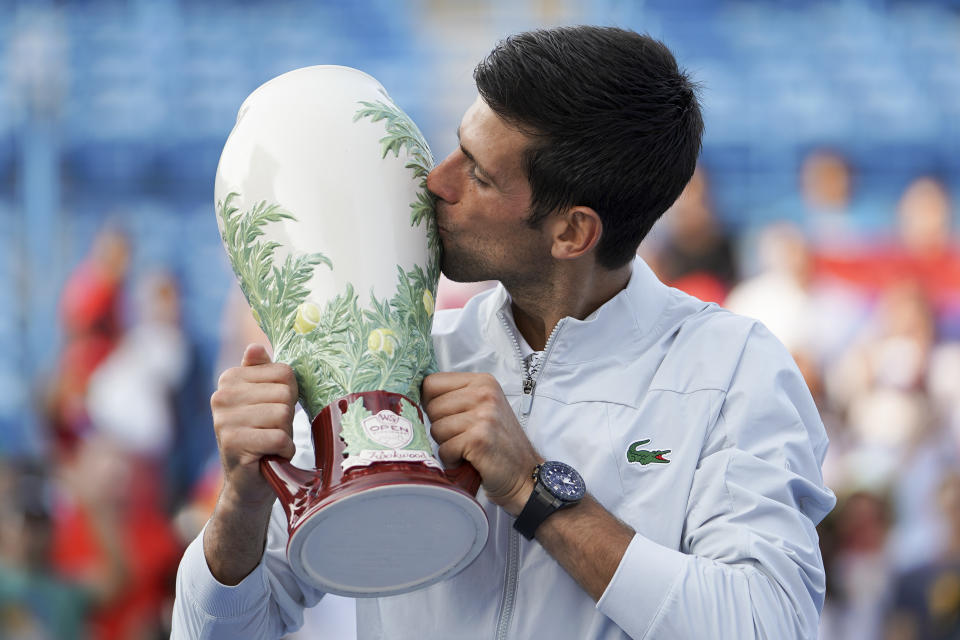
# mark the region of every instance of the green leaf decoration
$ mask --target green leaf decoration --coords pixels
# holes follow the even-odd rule
[[[298,309],[309,293],[305,285],[311,278],[316,267],[322,264],[332,269],[331,260],[319,253],[294,256],[288,255],[281,266],[274,265],[273,254],[280,244],[261,240],[266,224],[286,219],[297,220],[294,216],[277,205],[261,201],[242,214],[233,202],[240,195],[232,191],[216,207],[223,226],[222,238],[235,274],[259,324],[273,345],[276,360],[286,362],[291,359],[285,350]]]
[[[381,157],[385,158],[391,153],[396,157],[404,150],[408,156],[405,166],[413,171],[414,177],[420,178],[419,190],[416,200],[410,204],[411,212],[411,226],[419,226],[426,221],[428,246],[435,259],[428,264],[428,273],[435,283],[440,275],[439,261],[440,243],[436,228],[435,211],[435,198],[426,187],[426,178],[433,166],[433,157],[425,138],[410,118],[403,112],[390,102],[377,101],[375,102],[359,101],[363,108],[359,109],[354,117],[354,122],[368,117],[372,123],[383,121],[387,134],[381,140]]]
[[[347,411],[341,416],[341,437],[348,444],[344,452],[348,455],[357,455],[365,448],[383,448],[378,446],[372,447],[367,445],[369,441],[365,434],[361,422],[373,414],[363,406],[363,398],[358,398],[349,404]]]

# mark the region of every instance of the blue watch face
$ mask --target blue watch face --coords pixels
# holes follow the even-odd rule
[[[557,498],[564,501],[579,501],[585,494],[585,485],[584,481],[578,472],[570,466],[560,462],[548,461],[541,466],[539,476],[541,483]]]

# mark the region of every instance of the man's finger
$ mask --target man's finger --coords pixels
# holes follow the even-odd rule
[[[423,381],[422,386],[422,400],[425,405],[438,396],[460,388],[466,387],[477,374],[473,373],[457,372],[440,372],[426,376]]]
[[[424,401],[423,407],[431,421],[434,422],[453,415],[466,412],[476,407],[477,402],[473,395],[463,390],[464,388],[458,388]]]
[[[235,367],[227,370],[222,374],[217,385],[221,387],[228,384],[249,383],[267,383],[271,382],[290,385],[295,384],[296,379],[291,367],[287,364],[267,362],[263,364]]]
[[[431,420],[430,434],[438,444],[442,444],[468,430],[473,423],[468,414],[460,413],[443,418],[435,421]]]
[[[266,430],[277,429],[292,435],[292,422],[294,411],[290,405],[282,403],[265,403],[245,407],[226,409],[218,412],[218,420],[215,425],[220,431],[239,430]]]
[[[211,405],[215,408],[221,407],[225,408],[269,403],[292,404],[296,402],[295,390],[286,384],[267,381],[265,382],[229,385],[219,389],[214,393],[211,399]]]
[[[242,357],[241,366],[250,366],[270,363],[271,361],[270,357],[265,347],[260,344],[253,343],[247,346]]]
[[[466,437],[462,434],[445,442],[438,447],[437,454],[443,464],[447,468],[451,468],[459,465],[464,462],[464,447],[466,443]]]
[[[290,460],[296,454],[296,448],[290,435],[278,429],[264,429],[262,430],[249,430],[233,437],[231,444],[235,449],[245,451],[254,456],[259,457],[267,455],[276,455]]]

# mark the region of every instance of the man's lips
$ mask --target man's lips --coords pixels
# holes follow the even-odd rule
[[[442,236],[450,233],[449,228],[445,224],[446,215],[443,210],[443,203],[438,202],[435,209],[435,218],[438,231]]]

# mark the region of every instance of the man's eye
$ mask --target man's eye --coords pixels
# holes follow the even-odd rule
[[[488,183],[483,180],[476,175],[475,167],[469,167],[468,174],[471,180],[472,180],[478,184],[484,186],[488,186]]]

